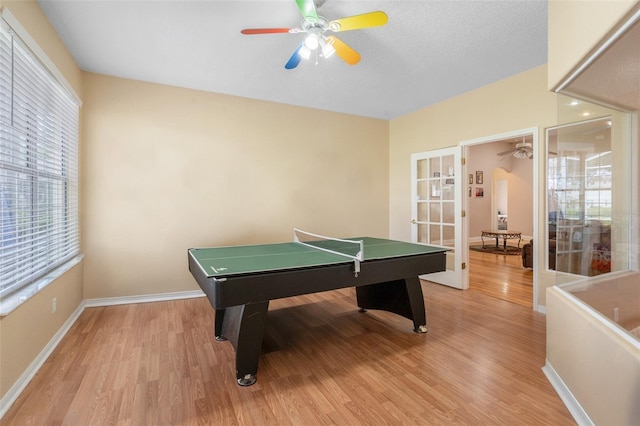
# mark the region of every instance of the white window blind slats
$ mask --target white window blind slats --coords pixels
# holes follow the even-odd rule
[[[0,21],[0,170],[0,297],[34,281],[79,253],[78,198],[78,106],[26,47],[13,35],[5,22]]]

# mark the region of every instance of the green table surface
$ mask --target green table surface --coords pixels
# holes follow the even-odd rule
[[[284,270],[340,264],[354,262],[348,257],[319,250],[294,242],[271,244],[201,248],[190,249],[189,252],[208,277],[221,278],[235,275],[254,274]],[[373,260],[441,252],[447,250],[443,248],[378,238],[363,237],[349,239],[357,241],[363,240],[365,262]]]

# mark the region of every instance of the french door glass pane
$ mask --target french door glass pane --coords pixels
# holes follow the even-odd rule
[[[441,207],[440,203],[436,203],[432,202],[431,204],[430,202],[430,207],[429,212],[430,210],[429,221],[432,222],[441,222]]]
[[[443,233],[442,237],[443,239],[443,244],[449,246],[453,246],[454,244],[455,232],[455,227],[452,225],[443,225],[442,229]]]
[[[442,245],[441,236],[441,229],[440,231],[441,226],[439,225],[430,225],[429,228],[429,243],[438,245]]]
[[[423,224],[418,224],[417,227],[417,242],[422,243],[426,243],[428,242],[427,229],[427,225]]]
[[[443,203],[443,215],[442,222],[447,224],[451,224],[455,223],[454,209],[455,207],[454,203],[450,202],[452,203]]]
[[[428,160],[430,165],[430,169],[432,173],[430,177],[439,177],[442,175],[440,161],[440,157],[433,157]]]
[[[417,219],[420,222],[426,222],[428,219],[427,212],[427,208],[428,204],[424,202],[419,202],[417,205],[418,210],[418,214]]]
[[[429,190],[429,182],[427,181],[419,181],[417,184],[417,189],[418,193],[417,194],[418,200],[425,200],[428,198]]]

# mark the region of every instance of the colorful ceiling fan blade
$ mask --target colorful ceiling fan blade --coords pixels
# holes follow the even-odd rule
[[[247,35],[260,34],[283,33],[287,33],[292,32],[292,30],[288,28],[256,28],[254,29],[245,29],[241,30],[241,33]]]
[[[388,17],[384,12],[378,11],[372,12],[334,20],[329,22],[329,29],[335,32],[346,31],[366,28],[384,25],[388,22]]]
[[[296,0],[297,5],[301,12],[304,19],[310,22],[317,22],[318,17],[315,5],[313,0]]]
[[[287,69],[292,69],[296,68],[301,61],[302,57],[299,52],[302,47],[303,47],[304,43],[304,41],[300,43],[296,49],[293,54],[285,65],[286,70]]]
[[[335,49],[337,55],[347,63],[350,65],[356,65],[360,60],[360,54],[340,40],[334,36],[329,36],[326,38],[328,43],[332,44]]]

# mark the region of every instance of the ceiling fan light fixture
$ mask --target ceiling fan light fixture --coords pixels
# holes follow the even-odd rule
[[[311,49],[309,49],[306,45],[302,45],[298,51],[298,53],[303,59],[307,60],[310,58],[311,54]]]
[[[335,53],[335,49],[332,44],[328,42],[324,39],[324,38],[320,40],[320,44],[322,52],[322,56],[325,58],[329,58],[330,57]]]
[[[319,39],[316,34],[310,33],[306,38],[304,42],[304,44],[308,49],[312,50],[316,50],[318,47],[320,43]]]
[[[530,155],[530,153],[525,151],[518,150],[513,153],[513,156],[520,159],[523,159],[532,158],[528,155]],[[532,157],[532,154],[531,155]]]

